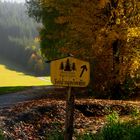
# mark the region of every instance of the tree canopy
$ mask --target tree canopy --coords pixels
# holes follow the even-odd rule
[[[90,61],[91,65],[91,78],[94,77],[94,88],[103,91],[107,90],[111,85],[115,89],[115,85],[119,85],[124,83],[127,77],[139,77],[140,55],[139,37],[140,15],[140,4],[138,0],[82,0],[84,1],[78,0],[73,1],[67,0],[26,0],[29,15],[38,21],[42,21],[43,27],[40,32],[41,44],[42,52],[46,57],[51,58],[57,57],[63,55],[70,53],[77,57]]]

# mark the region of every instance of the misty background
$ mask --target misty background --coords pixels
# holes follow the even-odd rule
[[[1,0],[1,2],[14,2],[21,3],[25,3],[25,0]]]
[[[47,71],[49,71],[49,68],[47,64],[45,64],[43,59],[42,58],[39,45],[39,40],[38,33],[40,29],[41,24],[37,24],[34,20],[28,17],[26,10],[26,6],[22,3],[19,2],[24,2],[24,0],[1,0],[0,3],[0,58],[1,60],[5,60],[15,64],[19,67],[21,67],[23,70],[36,75],[46,75]]]

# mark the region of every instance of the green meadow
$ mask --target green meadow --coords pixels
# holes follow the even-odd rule
[[[20,86],[44,86],[51,85],[50,78],[51,77],[36,77],[32,75],[28,74],[25,73],[27,72],[23,72],[18,66],[15,65],[17,64],[12,64],[9,62],[1,58],[0,59],[0,87],[10,87],[17,86],[15,87]]]

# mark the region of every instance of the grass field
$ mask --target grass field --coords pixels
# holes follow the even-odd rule
[[[19,86],[38,86],[51,85],[50,78],[51,77],[37,77],[30,75],[23,73],[25,72],[20,72],[22,71],[20,67],[19,69],[15,64],[12,64],[7,61],[0,58],[0,87],[4,87]]]

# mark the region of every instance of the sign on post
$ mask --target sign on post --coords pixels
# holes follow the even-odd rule
[[[90,67],[89,62],[84,61],[71,57],[67,57],[60,59],[51,61],[51,80],[54,85],[60,86],[64,86],[68,87],[67,97],[66,106],[66,111],[65,128],[65,134],[64,139],[67,140],[72,140],[73,133],[74,109],[74,95],[72,92],[72,87],[85,87],[89,84],[90,78]]]
[[[75,87],[85,87],[89,84],[90,78],[90,69],[89,62],[84,61],[71,57],[67,57],[65,58],[64,58],[52,61],[51,64],[51,80],[54,85],[62,86]]]

